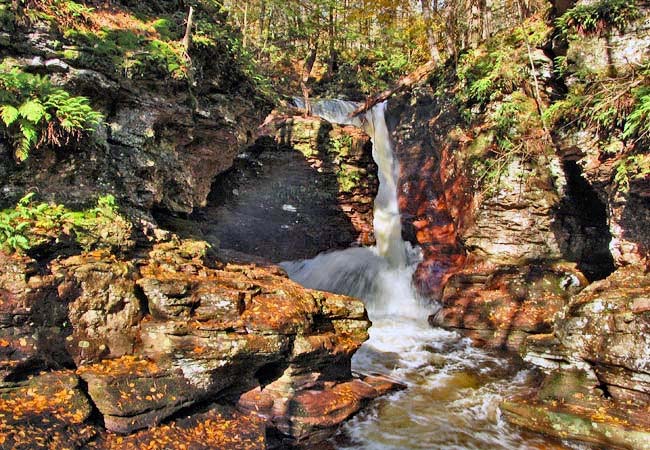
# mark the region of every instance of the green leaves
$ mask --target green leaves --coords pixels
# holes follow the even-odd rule
[[[37,140],[39,135],[39,133],[35,125],[29,122],[25,121],[21,121],[19,125],[20,130],[22,134],[22,138],[19,140],[19,144],[16,150],[16,155],[19,161],[23,161],[27,159],[30,150]]]
[[[0,116],[7,127],[13,124],[19,116],[19,110],[11,105],[2,105],[0,108]]]
[[[103,116],[91,107],[87,98],[73,95],[62,89],[52,86],[47,78],[36,75],[21,72],[16,69],[2,72],[0,67],[0,117],[6,133],[13,144],[16,160],[21,161],[27,159],[31,150],[44,144],[57,146],[69,142],[71,138],[79,140],[84,132],[92,131],[103,120]]]
[[[48,115],[44,106],[36,99],[30,99],[19,106],[18,111],[21,116],[34,124],[40,122],[43,118],[47,119]]]
[[[574,30],[581,34],[601,33],[609,27],[614,27],[622,31],[627,25],[641,16],[639,9],[634,0],[600,0],[598,2],[577,6],[568,10],[560,17],[556,21],[556,25],[561,32],[566,35]]]
[[[111,245],[124,237],[128,237],[130,230],[130,224],[119,213],[115,198],[109,194],[98,198],[96,206],[82,211],[71,211],[62,205],[50,203],[34,203],[34,193],[29,193],[19,200],[14,207],[0,211],[0,250],[11,252],[22,252],[55,241],[66,235],[74,240],[83,248],[87,249],[98,246]],[[126,234],[121,237],[120,233]]]
[[[635,104],[632,111],[627,118],[623,131],[622,137],[625,139],[629,139],[639,136],[648,136],[650,133],[650,86],[645,86],[634,91],[633,94],[635,98]]]

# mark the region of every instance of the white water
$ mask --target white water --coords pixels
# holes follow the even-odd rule
[[[321,254],[310,260],[281,263],[291,278],[307,287],[352,295],[364,300],[373,324],[370,330],[370,338],[353,358],[353,369],[360,372],[386,374],[406,384],[408,389],[376,401],[370,409],[360,414],[346,424],[335,443],[341,449],[393,450],[406,449],[522,449],[565,448],[534,436],[524,436],[501,421],[498,408],[503,392],[508,395],[526,389],[528,373],[513,366],[512,361],[494,357],[471,346],[468,340],[460,338],[457,334],[429,326],[425,320],[434,310],[434,306],[425,304],[416,294],[411,282],[412,275],[420,259],[419,251],[402,240],[396,183],[399,167],[393,156],[391,141],[384,118],[385,104],[379,104],[360,118],[349,119],[349,113],[357,108],[358,104],[336,100],[314,102],[312,112],[331,122],[361,127],[371,136],[373,143],[373,156],[378,166],[380,184],[374,210],[374,227],[377,245],[371,248],[355,248]]]

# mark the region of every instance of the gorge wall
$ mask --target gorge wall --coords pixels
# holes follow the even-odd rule
[[[400,386],[390,380],[351,374],[350,357],[368,337],[369,321],[361,300],[304,289],[289,280],[283,270],[268,262],[313,255],[325,249],[372,243],[372,201],[376,187],[367,135],[312,119],[285,117],[259,128],[271,108],[271,100],[248,74],[239,54],[220,39],[190,48],[191,64],[175,51],[180,25],[177,2],[113,2],[72,15],[64,4],[59,11],[47,10],[49,3],[21,3],[0,1],[0,55],[3,63],[75,95],[84,95],[105,118],[90,137],[63,145],[39,145],[23,163],[16,158],[10,140],[0,140],[1,224],[17,247],[0,249],[0,448],[30,449],[42,443],[58,448],[137,448],[160,444],[167,448],[284,448],[295,445],[310,446],[327,438],[340,424],[374,398]],[[212,27],[224,27],[219,11],[206,10],[196,7],[196,21],[208,16]],[[281,196],[277,186],[291,176],[295,182]],[[238,195],[249,202],[232,202]],[[179,231],[175,235],[160,225]]]
[[[626,139],[621,128],[606,129],[579,108],[605,108],[600,104],[579,103],[580,96],[604,90],[611,77],[631,83],[648,83],[634,73],[647,62],[647,6],[640,5],[639,15],[622,29],[613,26],[595,34],[569,33],[567,37],[532,20],[522,27],[529,37],[517,39],[518,30],[461,57],[457,67],[437,70],[427,80],[389,101],[389,121],[401,165],[400,198],[406,237],[423,247],[425,258],[413,278],[422,293],[441,303],[441,309],[429,319],[431,324],[456,330],[472,338],[477,345],[516,351],[544,373],[538,393],[526,398],[514,399],[502,405],[506,418],[516,424],[560,437],[625,448],[646,448],[649,444],[647,413],[650,405],[645,384],[650,372],[646,356],[649,350],[646,331],[650,318],[646,305],[648,274],[648,200],[647,141]],[[538,114],[564,108],[563,100],[572,106],[575,115],[547,129],[550,113]],[[504,71],[515,74],[517,65],[530,67],[528,78],[510,86]],[[556,7],[560,13],[601,3],[580,2]],[[491,83],[491,96],[482,97],[478,86],[482,76]],[[609,107],[622,98],[632,99],[635,91],[621,89]],[[508,63],[498,59],[500,50],[509,54]],[[480,65],[489,54],[492,70]],[[538,32],[546,37],[531,46]]]
[[[378,188],[367,136],[355,130],[280,112],[258,129],[272,104],[226,47],[192,55],[192,80],[159,75],[170,66],[144,65],[106,51],[115,32],[95,41],[56,27],[41,16],[26,24],[6,15],[11,2],[2,0],[1,58],[76,94],[87,95],[106,118],[93,138],[66,149],[43,146],[22,164],[13,158],[7,141],[0,142],[1,207],[8,207],[29,192],[72,209],[91,208],[87,215],[49,207],[27,202],[20,220],[34,224],[34,245],[21,254],[0,253],[0,398],[2,445],[28,449],[35,441],[65,442],[80,448],[137,448],[158,440],[233,448],[260,448],[315,444],[374,397],[396,387],[389,379],[352,376],[349,359],[367,337],[369,322],[362,303],[356,299],[304,289],[290,281],[273,262],[314,256],[322,250],[372,244],[372,201]],[[511,399],[501,407],[509,421],[540,432],[625,448],[647,448],[650,395],[648,268],[650,208],[646,141],[623,139],[621,131],[606,134],[594,121],[578,127],[571,117],[550,129],[539,115],[588,88],[608,87],[610,77],[638,88],[648,81],[639,67],[647,63],[648,9],[641,5],[641,14],[622,30],[609,27],[602,33],[561,37],[544,16],[535,16],[431,74],[429,79],[390,99],[387,116],[401,168],[399,192],[405,238],[422,247],[424,259],[414,276],[421,293],[442,305],[429,322],[467,334],[479,345],[518,352],[543,373],[538,392],[525,399]],[[155,27],[142,31],[132,2],[114,2],[116,8],[101,9],[101,27],[126,18],[138,39],[165,38]],[[120,208],[108,203],[92,207],[104,194],[112,194]],[[62,221],[63,229],[53,231],[44,219]],[[557,13],[577,5],[557,1]],[[235,443],[224,430],[233,428],[240,437]],[[631,91],[615,99],[631,100]],[[576,104],[586,111],[595,105]]]

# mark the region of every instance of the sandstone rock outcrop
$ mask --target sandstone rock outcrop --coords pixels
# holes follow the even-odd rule
[[[650,276],[638,267],[626,267],[618,270],[605,280],[595,282],[571,299],[558,315],[553,333],[528,337],[521,356],[542,369],[546,375],[539,390],[529,397],[511,399],[503,405],[506,418],[514,423],[563,438],[570,438],[600,444],[606,443],[614,447],[642,449],[650,447],[650,424],[647,419],[650,408],[650,368],[648,364],[649,345],[647,329],[650,324],[648,297],[650,286]]]
[[[16,392],[26,386],[47,384],[48,377],[64,377],[71,393],[66,399],[86,406],[76,408],[85,413],[61,418],[61,425],[39,425],[30,430],[41,439],[57,439],[66,436],[104,448],[111,447],[96,423],[88,420],[91,402],[101,415],[103,424],[108,430],[124,434],[154,426],[180,410],[214,402],[228,406],[239,402],[243,412],[240,418],[258,423],[260,432],[252,440],[263,437],[265,427],[274,430],[276,438],[285,443],[317,442],[327,437],[334,427],[364,406],[367,401],[397,386],[392,381],[374,378],[353,379],[350,369],[350,357],[368,337],[367,330],[370,325],[362,302],[353,298],[305,289],[287,279],[282,270],[272,265],[223,263],[206,255],[206,243],[174,240],[155,244],[148,254],[126,262],[103,250],[55,260],[38,272],[31,258],[0,254],[4,270],[0,282],[0,299],[3,309],[3,326],[0,330],[2,390],[7,393],[6,415]],[[272,399],[272,414],[267,412],[266,403],[250,400],[253,394]],[[19,439],[23,425],[11,421],[11,439]],[[30,412],[37,420],[46,422],[47,406]],[[46,387],[32,388],[35,396],[47,397]],[[183,425],[186,433],[192,433],[197,423]],[[248,418],[254,410],[262,419]]]

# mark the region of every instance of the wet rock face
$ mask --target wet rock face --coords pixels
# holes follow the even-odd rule
[[[476,166],[476,155],[482,155],[491,144],[491,138],[483,133],[480,122],[466,131],[459,131],[457,125],[461,121],[458,111],[449,99],[436,96],[431,87],[421,86],[391,101],[389,108],[389,123],[395,143],[395,151],[400,163],[400,207],[405,237],[422,247],[425,259],[414,275],[421,291],[434,298],[439,298],[449,276],[470,261],[486,261],[497,269],[543,261],[573,260],[578,262],[590,258],[582,253],[568,251],[568,239],[580,239],[592,243],[580,221],[569,231],[563,218],[568,213],[560,208],[562,200],[570,196],[566,175],[559,160],[539,137],[539,147],[545,149],[525,160],[513,158],[500,174],[498,186],[489,189],[482,185]]]
[[[451,198],[451,189],[444,183],[443,164],[443,154],[447,133],[459,118],[457,111],[451,104],[436,98],[431,87],[422,87],[415,91],[391,100],[388,107],[387,124],[392,135],[395,154],[400,165],[398,192],[404,239],[421,246],[425,260],[417,269],[415,279],[420,290],[425,294],[435,298],[439,296],[448,274],[464,263],[464,251],[458,238],[458,222],[454,216],[456,203]],[[462,189],[453,190],[466,198]]]
[[[375,242],[372,230],[373,204],[377,189],[376,167],[372,159],[372,148],[368,136],[353,127],[340,127],[315,118],[277,116],[269,118],[262,132],[265,136],[238,158],[233,169],[216,179],[207,207],[197,212],[189,221],[160,214],[159,221],[179,233],[198,235],[215,245],[250,254],[260,255],[275,262],[313,257],[326,250],[341,249],[356,245],[371,245]]]
[[[522,356],[543,370],[546,375],[541,387],[533,397],[525,399],[514,399],[504,405],[507,419],[517,424],[556,435],[601,444],[619,446],[623,448],[646,448],[650,440],[648,416],[650,409],[650,377],[648,329],[650,322],[648,295],[650,291],[650,277],[640,267],[624,267],[603,280],[595,282],[573,297],[557,316],[555,328],[552,334],[529,336],[522,351]]]
[[[32,259],[0,253],[0,294],[2,321],[0,332],[0,382],[3,388],[18,389],[24,379],[44,369],[55,369],[51,376],[63,376],[62,367],[76,368],[76,375],[70,371],[72,396],[88,406],[89,398],[103,417],[103,425],[112,432],[127,433],[156,425],[179,410],[223,398],[237,398],[241,393],[254,390],[264,396],[282,394],[282,402],[293,401],[297,404],[320,405],[334,404],[339,414],[322,414],[316,406],[305,406],[300,427],[279,425],[293,423],[296,410],[277,410],[272,417],[262,417],[262,422],[275,429],[283,442],[322,440],[333,427],[365,405],[369,399],[384,393],[387,384],[377,381],[377,388],[351,378],[350,357],[368,337],[369,322],[362,302],[348,297],[305,289],[287,279],[282,269],[269,265],[222,263],[205,257],[206,243],[174,240],[155,245],[148,255],[128,263],[106,252],[93,252],[56,260],[38,272]],[[96,437],[100,428],[86,422],[87,413],[75,422],[64,418],[62,428],[73,434],[89,425]],[[49,436],[56,432],[45,426],[34,429],[39,436]],[[40,418],[41,410],[29,412]]]
[[[183,84],[149,80],[140,83],[103,73],[99,67],[83,67],[84,60],[64,62],[52,57],[58,50],[49,47],[63,38],[44,33],[41,39],[35,40],[19,28],[12,39],[12,45],[4,50],[20,54],[28,69],[51,76],[53,82],[74,94],[87,96],[93,106],[105,115],[105,122],[91,138],[62,152],[44,148],[33,152],[27,162],[17,166],[2,156],[0,172],[6,174],[2,201],[13,201],[28,191],[38,191],[43,196],[71,206],[92,203],[100,194],[113,193],[121,205],[133,207],[145,214],[155,207],[177,212],[188,213],[204,205],[215,177],[231,167],[237,152],[254,141],[257,127],[270,106],[256,100],[246,100],[254,97],[234,94],[229,97],[219,93],[228,88],[216,82],[200,83],[193,88],[198,99],[198,107],[193,107],[192,97]],[[248,86],[249,82],[242,78],[240,86]],[[38,65],[29,69],[30,60]]]
[[[262,389],[256,388],[242,395],[238,402],[238,409],[245,412],[250,411],[275,423],[277,430],[269,443],[271,447],[283,448],[289,445],[298,445],[302,448],[308,448],[330,433],[327,429],[348,419],[372,399],[396,389],[404,389],[404,386],[382,376],[369,376],[340,383],[322,382],[311,376],[294,377],[290,383],[290,372],[286,371],[282,377]]]

